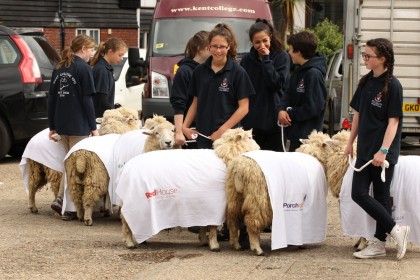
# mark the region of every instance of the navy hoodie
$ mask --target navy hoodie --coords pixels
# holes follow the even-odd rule
[[[256,94],[249,97],[249,111],[242,121],[243,129],[253,129],[253,134],[262,134],[273,133],[280,130],[277,124],[277,107],[280,101],[280,97],[285,93],[287,80],[290,69],[290,58],[287,52],[283,51],[279,52],[271,51],[269,55],[263,56],[262,61],[259,60],[258,53],[253,46],[250,51],[243,57],[240,63],[247,73],[250,78]]]
[[[188,96],[188,90],[189,84],[192,76],[193,70],[200,64],[189,57],[185,57],[177,63],[179,67],[174,78],[174,79],[170,94],[170,102],[174,111],[174,114],[182,114],[185,116],[193,100],[193,96]]]
[[[287,128],[288,138],[292,140],[297,140],[300,138],[306,138],[313,130],[322,131],[327,94],[327,90],[325,85],[326,63],[326,58],[324,54],[317,53],[314,57],[310,58],[307,62],[295,70],[290,79],[286,94],[281,98],[279,110],[285,110],[289,107],[288,113],[291,119],[291,126]]]

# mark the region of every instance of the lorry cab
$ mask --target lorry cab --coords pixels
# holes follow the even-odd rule
[[[249,27],[254,23],[257,18],[262,18],[272,21],[268,0],[214,0],[210,2],[204,2],[200,0],[158,0],[154,12],[147,56],[147,81],[144,90],[142,104],[142,113],[144,118],[148,118],[155,114],[162,115],[172,120],[174,114],[169,100],[173,79],[177,68],[177,64],[184,56],[185,47],[190,37],[200,30],[210,31],[215,25],[221,22],[226,23],[231,26],[238,41],[238,58],[240,59],[241,54],[249,52],[251,45],[248,34]]]

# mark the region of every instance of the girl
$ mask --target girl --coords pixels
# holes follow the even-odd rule
[[[400,145],[402,121],[402,99],[403,91],[400,83],[393,74],[394,62],[394,55],[392,43],[388,39],[379,38],[367,41],[365,50],[362,54],[366,67],[372,71],[362,77],[350,105],[355,110],[350,137],[345,151],[346,155],[353,155],[353,143],[358,135],[356,168],[359,168],[373,158],[373,163],[359,172],[354,172],[352,186],[352,199],[370,215],[376,222],[376,228],[374,239],[368,242],[368,246],[363,250],[352,254],[357,258],[372,258],[386,256],[385,246],[387,233],[391,235],[397,244],[397,260],[402,259],[405,254],[410,227],[396,224],[391,215],[390,194],[390,186],[393,175],[394,167],[398,160],[400,149]],[[390,165],[386,170],[385,183],[380,180],[381,166],[386,159]],[[373,198],[368,194],[371,182],[373,186]]]
[[[178,62],[179,67],[175,75],[170,97],[170,102],[174,111],[174,120],[176,133],[175,136],[175,141],[177,145],[184,145],[186,140],[182,130],[182,126],[184,118],[193,99],[193,97],[188,95],[188,86],[189,86],[193,71],[197,66],[205,61],[210,55],[208,48],[208,38],[209,32],[205,31],[200,31],[190,38],[185,49],[185,58]]]
[[[121,62],[125,53],[127,52],[127,46],[123,40],[116,37],[112,37],[105,42],[101,42],[90,64],[93,68],[93,74],[96,90],[96,94],[94,97],[95,117],[102,117],[105,110],[114,108],[115,94],[115,80],[113,74],[112,64],[117,64]]]
[[[92,57],[95,45],[95,41],[90,37],[85,35],[80,35],[75,37],[72,41],[71,47],[67,47],[63,51],[61,60],[57,65],[52,74],[52,80],[49,92],[48,102],[49,138],[56,142],[60,138],[67,152],[78,142],[90,135],[95,136],[99,135],[96,125],[92,96],[96,93],[91,68],[87,62]],[[64,176],[62,177],[58,195],[51,205],[52,209],[61,214],[64,191]]]
[[[248,112],[248,97],[254,93],[251,82],[246,72],[238,63],[234,61],[237,51],[237,44],[236,39],[230,27],[223,23],[218,23],[209,35],[209,49],[211,56],[202,64],[195,68],[187,94],[194,96],[193,101],[188,111],[183,127],[183,131],[187,138],[192,139],[192,135],[198,132],[189,128],[193,120],[196,120],[197,131],[202,135],[197,138],[197,144],[198,148],[212,148],[212,143],[221,136],[223,132],[230,128],[237,127],[242,119]]]
[[[282,144],[282,135],[279,127],[277,124],[277,106],[281,97],[285,91],[286,82],[290,69],[290,59],[288,54],[284,51],[284,47],[282,43],[278,38],[276,32],[273,27],[267,20],[261,19],[257,19],[255,23],[249,28],[249,36],[252,46],[249,53],[244,56],[240,63],[252,79],[252,83],[257,95],[249,97],[249,112],[244,118],[242,122],[244,129],[253,129],[253,137],[259,145],[261,149],[277,151],[283,151]]]

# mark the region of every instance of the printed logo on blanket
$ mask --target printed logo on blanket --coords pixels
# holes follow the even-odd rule
[[[302,211],[304,206],[304,203],[306,199],[306,193],[303,198],[302,202],[289,203],[285,202],[283,204],[283,209],[286,211]]]
[[[170,189],[155,189],[151,192],[146,192],[145,194],[147,199],[150,199],[154,197],[156,199],[162,199],[173,198],[176,196],[178,189],[172,188],[168,188]]]

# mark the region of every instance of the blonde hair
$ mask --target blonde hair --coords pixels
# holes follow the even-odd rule
[[[127,49],[127,45],[126,44],[121,38],[115,37],[110,37],[105,43],[101,42],[97,50],[90,63],[91,67],[95,66],[100,56],[104,56],[109,50],[113,50],[114,52],[121,49]]]
[[[91,48],[95,47],[95,43],[94,39],[86,35],[82,34],[75,37],[72,41],[71,46],[67,47],[63,50],[60,62],[56,65],[57,70],[58,69],[62,67],[62,66],[69,67],[74,61],[75,54],[83,48],[83,46],[88,47],[86,48]]]

